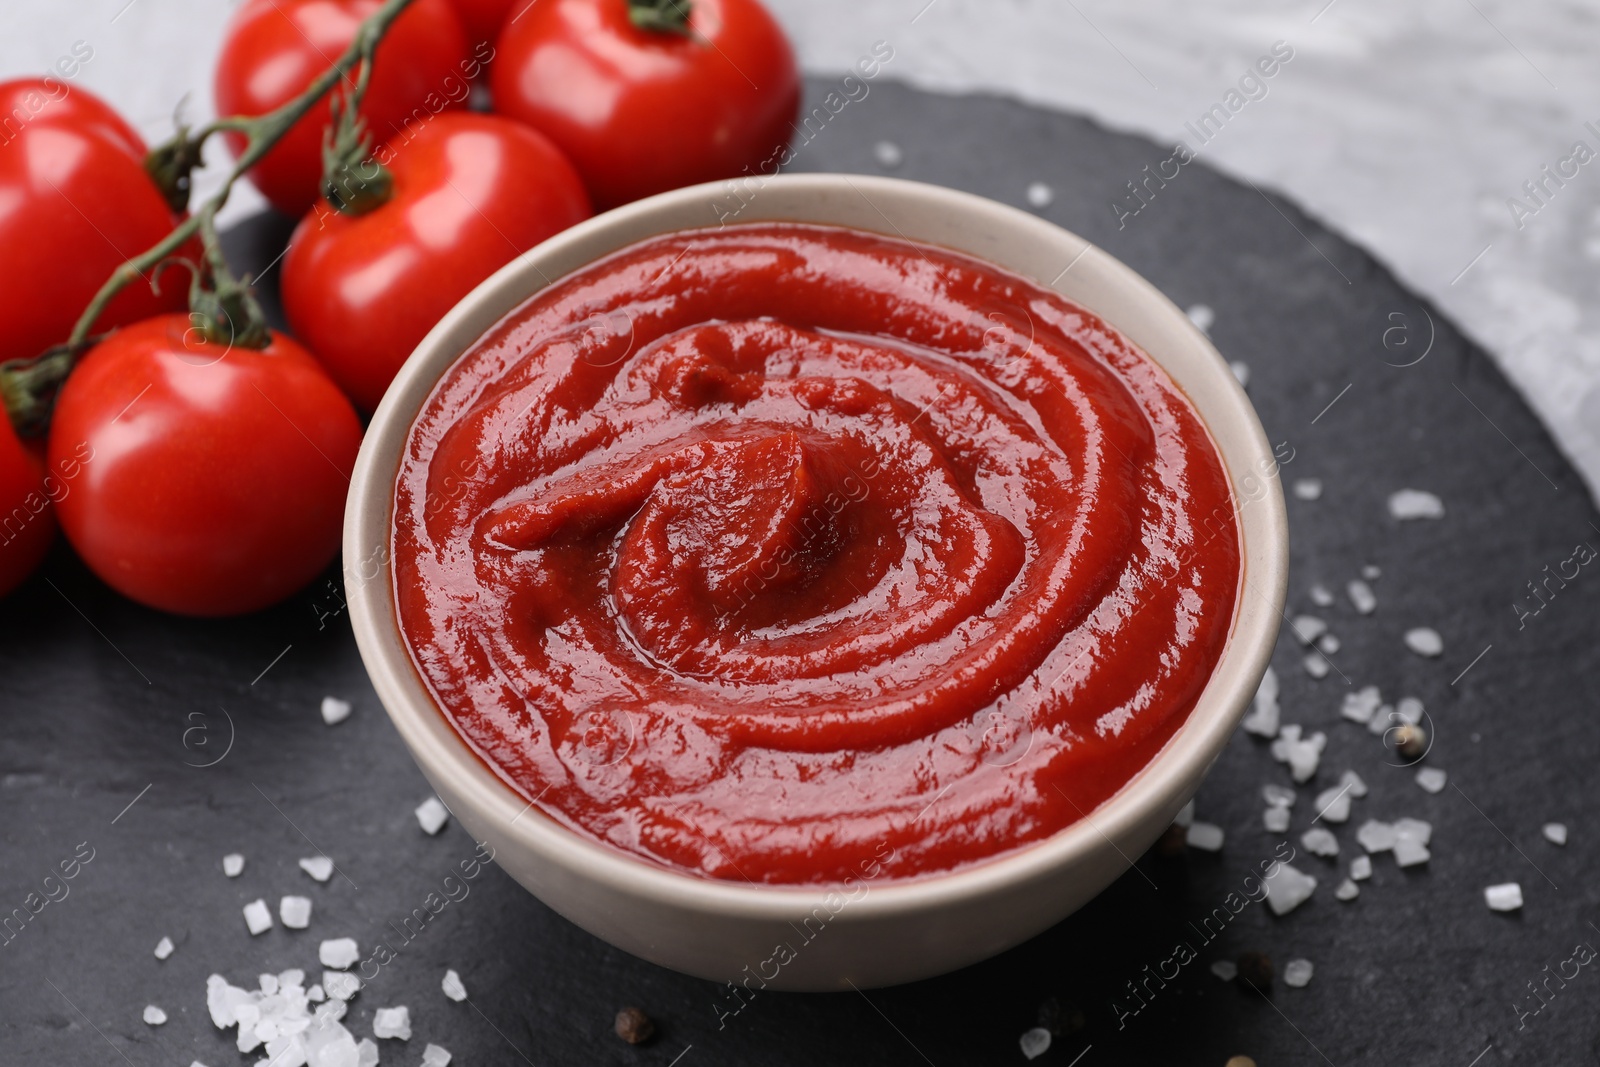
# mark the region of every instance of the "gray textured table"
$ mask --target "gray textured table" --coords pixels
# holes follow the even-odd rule
[[[1294,551],[1290,609],[1324,616],[1343,642],[1327,679],[1310,680],[1292,637],[1278,647],[1285,719],[1329,734],[1321,771],[1302,791],[1288,836],[1262,830],[1260,785],[1289,779],[1259,740],[1237,736],[1199,794],[1199,816],[1228,830],[1221,853],[1148,858],[1074,918],[999,958],[942,979],[860,995],[764,995],[719,1030],[716,986],[641,963],[570,927],[493,868],[425,928],[354,1002],[346,1024],[364,1036],[377,1006],[410,1005],[415,1038],[384,1044],[384,1063],[418,1063],[425,1040],[447,1046],[460,1064],[1022,1063],[1021,1033],[1082,1011],[1084,1027],[1064,1026],[1038,1064],[1216,1063],[1243,1052],[1265,1065],[1577,1063],[1599,1056],[1600,977],[1587,965],[1534,1001],[1527,985],[1562,967],[1580,941],[1600,946],[1600,853],[1595,849],[1600,577],[1585,568],[1520,627],[1514,607],[1583,540],[1600,548],[1600,520],[1543,430],[1483,354],[1370,260],[1288,204],[1190,163],[1121,228],[1111,204],[1171,151],[1073,118],[994,99],[939,97],[880,82],[799,150],[796,169],[883,172],[876,144],[892,140],[904,156],[893,172],[1025,205],[1030,182],[1049,184],[1055,199],[1039,211],[1122,257],[1182,305],[1209,304],[1218,347],[1251,367],[1250,390],[1272,439],[1295,449],[1284,476],[1322,480],[1321,500],[1289,499]],[[371,693],[340,607],[335,574],[271,612],[221,623],[167,618],[118,599],[59,547],[43,572],[0,608],[0,913],[20,906],[85,841],[94,853],[67,888],[0,947],[0,1064],[247,1062],[204,1013],[205,976],[216,971],[243,985],[260,972],[315,966],[319,938],[396,939],[392,930],[473,847],[457,824],[428,839],[411,814],[429,792]],[[1193,927],[1286,839],[1297,846],[1315,795],[1349,767],[1372,787],[1343,827],[1339,860],[1296,859],[1323,882],[1312,901],[1280,919],[1251,904],[1205,947]],[[1451,775],[1440,794],[1425,794],[1367,730],[1338,718],[1343,694],[1367,683],[1424,700],[1437,740],[1427,761]],[[1354,903],[1332,898],[1362,820],[1405,815],[1433,822],[1432,862],[1403,872],[1385,855]],[[1311,985],[1263,997],[1213,977],[1208,964],[1250,948],[1317,964]],[[247,936],[241,905],[294,892],[315,899],[312,929]],[[1309,604],[1311,582],[1339,590],[1367,563],[1381,566],[1376,614]],[[1440,522],[1395,523],[1384,510],[1388,493],[1408,485],[1440,494],[1448,512]],[[287,232],[284,221],[263,217],[231,235],[239,263],[269,263]],[[1200,953],[1134,1014],[1127,990],[1182,942]],[[610,1035],[611,1013],[627,1002],[643,1006],[662,1027],[653,1043],[634,1049]],[[1517,880],[1528,900],[1519,914],[1491,914],[1482,887]],[[1403,648],[1402,633],[1425,624],[1444,635],[1444,656],[1426,661]],[[347,876],[316,886],[295,865],[321,848]],[[316,711],[325,693],[353,699],[355,715],[330,729]],[[457,1005],[438,991],[445,967],[458,969],[472,998]],[[1573,829],[1564,850],[1541,839],[1539,825],[1554,819]],[[249,857],[239,879],[224,878],[219,860],[233,850]],[[139,1019],[149,1002],[172,1017],[157,1029]],[[164,934],[178,949],[162,963],[151,952]]]

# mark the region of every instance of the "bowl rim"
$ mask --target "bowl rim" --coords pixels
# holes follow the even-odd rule
[[[427,334],[404,364],[373,415],[352,474],[344,527],[345,592],[360,652],[377,693],[415,760],[432,780],[445,779],[460,798],[495,822],[510,841],[580,877],[677,909],[758,921],[783,921],[805,912],[846,883],[746,884],[691,875],[584,837],[528,803],[472,750],[428,692],[398,631],[388,554],[394,477],[415,417],[438,381],[483,331],[460,343],[451,336],[495,307],[492,323],[513,312],[551,281],[647,236],[696,228],[678,225],[651,229],[652,220],[727,198],[729,182],[714,182],[663,193],[592,217],[522,254],[472,290]],[[1141,275],[1083,238],[1034,214],[977,195],[905,179],[847,174],[800,174],[769,177],[761,185],[800,195],[849,192],[972,215],[998,233],[1079,245],[1077,256],[1140,304],[1144,314],[1180,319],[1189,343],[1208,358],[1216,383],[1202,417],[1231,482],[1241,542],[1241,572],[1228,639],[1192,711],[1154,756],[1112,795],[1073,823],[1046,837],[965,867],[899,879],[863,878],[870,889],[837,916],[852,923],[947,908],[1011,886],[1036,882],[1082,860],[1103,841],[1118,846],[1164,797],[1183,790],[1185,780],[1199,781],[1231,736],[1271,655],[1283,613],[1288,577],[1287,516],[1273,451],[1253,407],[1223,357],[1178,307]],[[1239,488],[1240,474],[1273,462],[1264,495],[1248,501]],[[746,221],[830,225],[819,219],[757,213]],[[374,576],[361,574],[374,555],[372,533],[381,527],[380,568]],[[1213,427],[1225,419],[1243,433],[1227,447]],[[935,244],[903,235],[886,214],[884,236]],[[548,277],[541,267],[564,259],[575,263]],[[1124,335],[1117,321],[1066,295]],[[606,247],[596,253],[573,254],[596,240]],[[1251,594],[1266,600],[1261,610],[1249,611]],[[983,253],[951,249],[992,263]],[[1032,279],[1057,293],[1054,281]],[[1031,277],[1012,265],[995,265]]]

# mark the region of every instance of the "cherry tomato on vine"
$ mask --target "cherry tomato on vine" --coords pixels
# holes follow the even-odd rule
[[[575,161],[598,210],[677,187],[775,168],[798,113],[800,82],[793,53],[780,27],[758,0],[539,0],[505,25],[489,75],[495,109],[545,133]],[[687,8],[687,24],[672,29],[672,18]],[[632,18],[662,23],[662,28],[641,29]]]
[[[493,43],[512,14],[513,9],[520,10],[536,0],[451,0],[453,6],[459,15],[471,41]]]
[[[373,410],[402,363],[435,323],[477,284],[518,255],[591,214],[582,182],[571,164],[547,138],[515,122],[492,115],[452,113],[437,116],[376,153],[394,180],[390,199],[362,215],[343,215],[325,204],[304,218],[292,237],[283,266],[281,293],[293,332],[309,346],[360,409]]]
[[[52,78],[0,82],[0,187],[0,352],[0,361],[30,357],[65,340],[92,297],[122,262],[156,244],[180,221],[142,167],[147,148],[134,130],[108,105],[88,92]],[[158,294],[149,284],[134,283],[115,297],[95,327],[101,330],[185,306],[185,286],[172,284]]]
[[[218,114],[256,116],[272,111],[300,94],[350,46],[361,22],[382,7],[380,0],[246,0],[228,24],[214,77],[214,96]],[[471,57],[464,28],[448,0],[417,0],[394,21],[376,52],[372,76],[361,110],[375,143],[386,141],[411,122],[465,104],[479,61]],[[278,210],[293,216],[301,215],[315,203],[321,189],[323,132],[329,123],[329,105],[325,100],[297,122],[250,172],[251,181]],[[237,155],[245,146],[243,134],[228,133],[229,144]]]
[[[87,566],[116,590],[146,605],[183,614],[224,617],[275,604],[320,574],[338,549],[346,491],[362,432],[351,405],[307,351],[281,334],[260,350],[211,343],[191,327],[187,315],[157,316],[120,330],[88,352],[66,381],[57,400],[48,442],[51,469],[86,447],[91,453],[73,487],[56,505],[62,529]]]
[[[9,419],[0,411],[0,597],[10,592],[35,569],[50,548],[56,528],[49,489],[44,479],[41,460],[18,438]]]

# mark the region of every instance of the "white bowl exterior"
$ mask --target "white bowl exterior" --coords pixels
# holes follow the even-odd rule
[[[507,265],[461,301],[421,342],[384,396],[363,442],[352,481],[344,530],[345,591],[359,648],[378,694],[424,774],[464,827],[494,848],[496,862],[547,905],[593,934],[648,961],[701,977],[756,989],[817,990],[888,985],[940,974],[994,955],[1064,919],[1115,880],[1158,837],[1193,793],[1233,732],[1265,670],[1282,618],[1288,571],[1287,522],[1273,454],[1255,412],[1223,359],[1180,310],[1134,271],[1081,238],[1032,215],[970,194],[897,179],[839,175],[780,176],[746,188],[744,208],[729,223],[784,221],[846,226],[951,248],[1029,277],[1100,316],[1160,364],[1191,399],[1213,435],[1233,484],[1244,542],[1241,587],[1228,644],[1194,711],[1149,765],[1089,816],[1045,840],[969,869],[900,882],[859,883],[847,899],[824,888],[783,888],[710,881],[675,872],[580,837],[532,808],[482,764],[440,712],[416,672],[398,629],[388,560],[394,480],[410,426],[440,377],[486,331],[551,281],[636,241],[665,232],[714,226],[731,201],[727,182],[681,189],[608,212],[560,234]]]

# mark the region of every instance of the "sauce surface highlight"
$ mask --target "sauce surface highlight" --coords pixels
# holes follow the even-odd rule
[[[397,479],[392,563],[400,628],[424,682],[467,743],[512,787],[561,824],[622,851],[708,878],[791,884],[940,873],[1008,852],[1078,821],[1135,775],[1183,722],[1205,685],[1230,631],[1241,571],[1234,501],[1213,443],[1192,407],[1158,366],[1095,317],[1034,283],[954,252],[854,231],[786,223],[670,234],[631,246],[546,288],[498,325],[445,374],[412,427]]]

